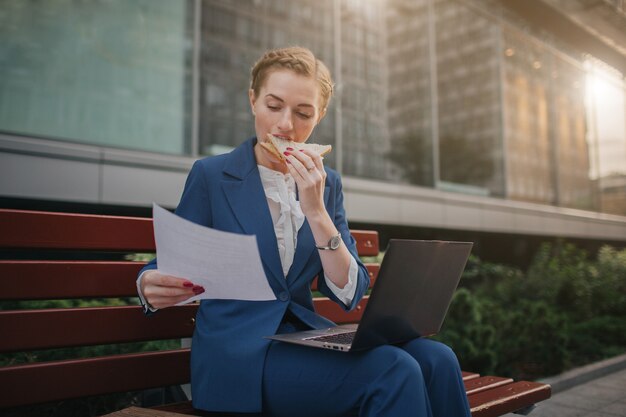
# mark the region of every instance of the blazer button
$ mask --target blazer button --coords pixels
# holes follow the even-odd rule
[[[279,300],[285,302],[289,300],[289,296],[288,292],[281,292],[279,295]]]

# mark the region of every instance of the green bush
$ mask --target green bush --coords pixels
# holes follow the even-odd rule
[[[494,371],[497,360],[494,339],[496,332],[494,326],[483,319],[483,313],[484,307],[481,303],[469,290],[461,288],[456,293],[440,334],[435,338],[454,348],[463,368],[475,370],[480,369],[484,373],[490,373]]]
[[[544,244],[538,251],[527,272],[512,267],[484,262],[474,256],[470,258],[459,289],[455,295],[441,333],[438,338],[453,347],[465,369],[485,374],[494,373],[533,379],[559,373],[567,369],[626,352],[626,251],[604,246],[593,260],[588,253],[568,243]]]
[[[577,364],[582,364],[593,361],[602,359],[608,356],[614,356],[624,352],[626,345],[626,321],[623,316],[619,317],[606,315],[592,318],[582,322],[571,324],[571,336],[568,347],[572,356],[572,363]]]

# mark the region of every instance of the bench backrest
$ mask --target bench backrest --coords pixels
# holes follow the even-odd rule
[[[6,309],[7,302],[27,300],[94,299],[136,297],[135,279],[144,262],[124,260],[124,254],[155,252],[152,219],[129,217],[40,212],[0,209],[0,306],[0,354],[50,349],[184,338],[192,336],[197,304],[166,309],[151,317],[145,317],[138,305],[120,305],[116,303],[99,307]],[[188,348],[144,352],[0,366],[1,408],[116,392],[131,391],[186,383],[190,381]],[[355,322],[360,319],[367,296],[352,313],[346,313],[327,298],[317,296],[314,301],[316,310],[333,321],[340,323]],[[377,256],[379,251],[378,232],[353,230],[359,254],[363,256]],[[373,283],[378,272],[379,265],[371,262],[368,266]]]

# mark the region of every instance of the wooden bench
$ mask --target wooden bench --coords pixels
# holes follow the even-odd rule
[[[6,309],[7,302],[23,300],[90,299],[136,297],[135,278],[144,263],[124,260],[122,253],[155,252],[151,219],[141,218],[9,210],[0,210],[0,294],[3,305],[0,317],[0,350],[2,354],[74,347],[185,338],[192,336],[197,305],[188,305],[164,310],[149,318],[145,317],[138,305],[108,305],[100,307],[21,309]],[[117,392],[134,391],[189,383],[189,349],[180,347],[172,350],[141,352],[0,366],[0,409],[18,410],[21,406]],[[527,410],[534,404],[550,397],[550,386],[536,382],[514,381],[508,378],[463,373],[473,417],[498,416],[512,411]],[[367,302],[366,297],[355,311],[347,314],[327,298],[316,298],[315,307],[321,314],[338,323],[357,322]],[[375,256],[379,251],[377,231],[353,231],[361,256]],[[189,401],[159,408],[182,413],[203,415],[192,408]],[[374,282],[378,271],[378,264],[367,264]]]

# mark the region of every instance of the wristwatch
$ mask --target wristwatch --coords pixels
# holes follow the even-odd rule
[[[339,233],[336,235],[332,236],[328,242],[327,246],[316,246],[317,249],[322,250],[335,250],[340,247],[341,241],[341,234]]]

